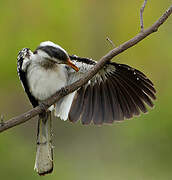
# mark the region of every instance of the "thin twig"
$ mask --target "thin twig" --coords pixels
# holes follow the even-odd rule
[[[141,32],[145,31],[144,30],[143,18],[143,14],[147,1],[148,0],[144,0],[144,2],[141,8],[140,9],[140,20]]]
[[[1,115],[0,118],[0,126],[3,126],[4,124],[4,115]]]
[[[62,89],[57,92],[53,96],[48,99],[42,104],[32,109],[25,113],[11,119],[5,122],[4,125],[0,127],[0,132],[2,132],[8,129],[25,122],[42,112],[55,103],[61,98],[70,93],[78,89],[78,88],[82,86],[90,80],[105,64],[105,63],[124,51],[140,42],[142,40],[154,32],[156,32],[161,25],[165,22],[172,13],[172,4],[166,11],[153,25],[142,32],[141,32],[131,39],[129,40],[117,47],[112,50],[100,59],[100,60],[88,73],[87,72],[83,78]]]
[[[106,39],[112,46],[114,49],[116,47],[112,40],[108,37],[106,37]]]

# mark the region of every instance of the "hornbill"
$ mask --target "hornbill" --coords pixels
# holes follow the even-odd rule
[[[37,149],[35,166],[35,170],[41,175],[42,175],[52,172],[53,168],[53,153],[51,141],[51,111],[54,110],[56,116],[64,120],[68,119],[72,122],[76,122],[79,120],[84,124],[88,124],[92,123],[98,125],[105,123],[113,123],[113,122],[131,118],[140,114],[141,112],[146,113],[147,109],[146,104],[151,107],[155,106],[152,101],[156,99],[155,95],[156,91],[153,84],[142,72],[127,65],[114,62],[108,61],[100,71],[90,80],[83,86],[61,99],[55,104],[50,107],[47,111],[39,115],[37,139]],[[17,69],[20,80],[29,99],[34,108],[35,107],[59,90],[67,85],[69,85],[83,77],[91,68],[95,66],[97,62],[88,58],[82,58],[75,55],[69,55],[61,46],[49,41],[41,43],[33,53],[29,48],[24,48],[19,52],[17,60]]]

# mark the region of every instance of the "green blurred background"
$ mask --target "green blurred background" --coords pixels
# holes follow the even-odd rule
[[[172,37],[172,17],[170,17],[166,23],[160,28],[158,32],[153,34],[134,47],[117,56],[113,60],[121,63],[125,63],[143,71],[154,83],[157,90],[157,98],[154,109],[150,109],[149,113],[119,124],[107,125],[101,127],[91,126],[83,126],[79,123],[75,124],[54,119],[54,128],[55,162],[54,173],[45,177],[39,177],[33,169],[34,165],[36,146],[36,127],[37,123],[36,118],[0,134],[0,179],[11,179],[15,180],[22,179],[29,180],[34,179],[91,180],[115,180],[163,180],[172,179],[172,113],[171,109],[172,91],[172,85],[171,81],[172,75],[172,53],[171,49]],[[91,57],[97,60],[108,52],[113,47],[106,40],[107,35],[117,45],[133,37],[140,31],[139,22],[139,9],[144,0],[132,0],[128,1],[124,0],[117,1],[109,0],[67,0],[53,0],[49,1],[41,0],[33,1],[35,0],[0,0],[0,99],[0,114],[4,115],[6,120],[29,110],[31,106],[19,82],[16,71],[16,59],[18,51],[24,47],[29,47],[33,50],[43,41],[50,40],[62,46],[71,54],[76,54],[80,56]],[[165,10],[171,4],[171,0],[151,0],[147,4],[144,15],[144,21],[146,27],[150,26]]]

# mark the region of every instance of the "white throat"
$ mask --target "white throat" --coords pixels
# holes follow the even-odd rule
[[[55,65],[55,67],[51,69],[46,69],[33,61],[31,62],[27,70],[27,77],[29,86],[31,93],[34,97],[40,101],[45,100],[51,96],[61,88],[65,86],[67,83],[67,74],[66,70],[65,65]]]

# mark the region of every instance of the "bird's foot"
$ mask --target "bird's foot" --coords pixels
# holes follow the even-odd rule
[[[66,87],[62,87],[60,91],[62,91],[60,93],[65,96],[68,92],[68,89]]]
[[[44,112],[47,112],[49,107],[46,102],[42,101],[40,104],[41,108]]]

